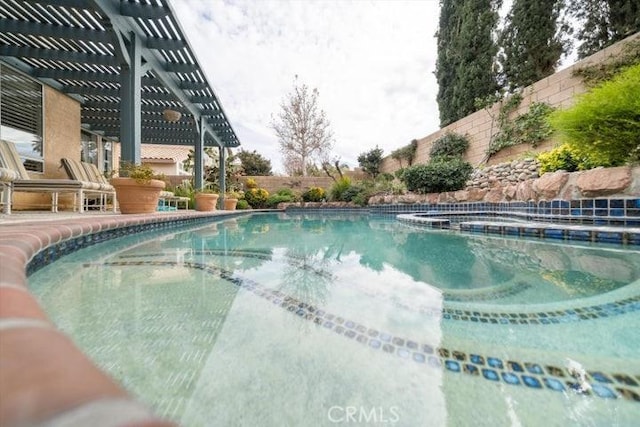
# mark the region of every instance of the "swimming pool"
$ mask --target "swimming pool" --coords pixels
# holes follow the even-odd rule
[[[573,244],[491,235],[463,235],[453,231],[417,229],[390,218],[355,214],[327,216],[302,214],[258,214],[154,234],[144,233],[113,240],[71,254],[31,275],[30,286],[55,322],[97,363],[160,414],[189,425],[329,425],[367,421],[397,425],[479,425],[584,424],[631,425],[640,412],[640,336],[640,253],[637,248],[618,245]],[[587,371],[584,383],[571,377],[577,363]],[[581,394],[573,390],[583,384],[591,388]]]

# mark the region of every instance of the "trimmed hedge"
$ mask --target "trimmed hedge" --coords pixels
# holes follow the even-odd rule
[[[434,141],[430,151],[430,158],[447,157],[455,157],[462,156],[469,147],[469,139],[465,136],[454,133],[448,133]]]
[[[405,169],[402,175],[402,179],[405,183],[409,191],[421,193],[432,193],[452,191],[456,191],[464,188],[471,175],[473,168],[469,163],[459,158],[449,158],[446,160],[434,160],[427,164],[413,166]]]

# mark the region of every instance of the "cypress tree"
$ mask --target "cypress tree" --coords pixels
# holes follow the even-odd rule
[[[457,62],[456,53],[452,46],[459,32],[461,18],[459,12],[460,0],[440,0],[440,9],[439,28],[437,34],[437,56],[436,69],[435,73],[439,88],[438,89],[437,100],[439,107],[440,125],[445,126],[454,121],[455,113],[453,106],[453,94],[455,82],[455,66]]]
[[[437,100],[439,105],[441,126],[445,126],[475,111],[475,99],[495,94],[498,88],[494,64],[497,52],[497,47],[493,40],[493,35],[498,19],[497,9],[500,3],[498,0],[441,0],[441,9],[438,36],[438,58],[436,66],[436,76],[439,86]]]
[[[555,0],[515,0],[507,17],[505,27],[500,36],[499,43],[502,49],[500,60],[505,87],[512,91],[517,88],[525,87],[543,78],[553,74],[562,54],[566,50],[558,30],[558,21],[563,1]]]
[[[575,32],[575,36],[579,43],[577,51],[579,58],[584,58],[640,30],[640,0],[568,0],[569,14],[581,24]]]

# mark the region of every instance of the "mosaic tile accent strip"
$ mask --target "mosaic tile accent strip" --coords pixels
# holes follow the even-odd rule
[[[319,327],[338,334],[376,351],[394,355],[411,363],[419,363],[432,368],[443,369],[454,374],[464,374],[494,382],[540,390],[562,392],[570,390],[585,395],[607,399],[621,398],[640,403],[640,384],[633,375],[617,372],[612,374],[590,369],[587,373],[589,387],[585,388],[566,368],[559,366],[502,359],[491,356],[452,350],[389,334],[326,311],[289,296],[280,291],[267,288],[254,281],[234,276],[232,272],[213,265],[191,262],[159,261],[140,260],[97,263],[102,266],[147,266],[186,267],[201,270],[225,280],[274,304],[304,320],[312,322]]]
[[[609,226],[558,224],[527,222],[513,218],[488,219],[487,221],[475,219],[471,221],[467,220],[474,217],[465,215],[460,218],[448,212],[435,212],[404,214],[397,215],[396,219],[400,222],[416,226],[439,229],[452,229],[450,221],[454,218],[460,221],[458,227],[460,231],[478,233],[530,237],[561,240],[570,240],[637,245],[640,243],[640,228],[625,228]],[[476,216],[481,217],[484,212],[478,212]]]
[[[615,316],[640,310],[640,295],[606,303],[583,307],[579,307],[560,310],[525,313],[503,312],[487,312],[476,310],[465,310],[446,306],[447,301],[465,302],[489,300],[511,296],[523,291],[532,285],[522,282],[512,287],[480,293],[464,295],[448,292],[443,292],[445,307],[430,307],[422,305],[411,305],[392,299],[384,298],[396,306],[407,310],[419,312],[425,315],[439,319],[501,325],[548,325],[577,322]],[[236,256],[266,260],[271,260],[271,252],[235,249],[230,251],[216,250],[194,251],[194,255]],[[326,271],[314,268],[302,259],[286,256],[286,260],[291,265],[330,279],[332,275]],[[147,253],[134,256],[144,258],[164,256],[163,253]],[[381,295],[359,288],[359,291],[375,298],[381,298]]]
[[[238,213],[236,214],[230,214],[213,219],[209,217],[183,218],[164,221],[126,226],[107,230],[91,234],[87,234],[66,240],[50,246],[40,251],[28,262],[26,270],[27,276],[37,271],[41,268],[55,261],[64,256],[81,249],[103,242],[132,234],[138,234],[146,232],[162,231],[169,230],[179,227],[215,222],[215,220],[222,220],[244,215],[247,213]]]
[[[580,225],[554,225],[535,223],[525,224],[503,223],[487,221],[460,222],[460,230],[467,232],[504,235],[534,237],[562,240],[571,240],[636,245],[640,242],[640,228],[628,228],[600,227]]]
[[[369,213],[379,215],[392,215],[434,211],[440,214],[469,214],[491,217],[506,215],[521,218],[528,221],[573,224],[625,227],[640,227],[640,198],[636,197],[628,198],[561,200],[523,202],[521,201],[492,203],[486,202],[471,202],[440,204],[432,203],[401,204],[393,205],[375,205],[369,206]]]
[[[471,293],[461,293],[442,291],[441,294],[445,301],[466,302],[494,300],[516,295],[532,287],[529,283],[521,282],[503,288],[482,290]],[[248,250],[239,249],[227,250],[198,250],[191,252],[195,255],[210,255],[217,256],[238,257],[263,260],[268,261],[272,260],[272,253],[268,250],[258,250],[254,249]],[[317,269],[307,263],[309,262],[302,257],[298,258],[288,254],[284,259],[290,265],[310,271],[314,274],[330,279],[334,276],[329,272],[324,270]],[[388,301],[396,306],[413,311],[418,311],[424,314],[432,314],[434,311],[438,313],[436,317],[441,317],[441,310],[438,308],[434,308],[423,306],[411,306],[398,301],[396,298],[386,298]],[[126,255],[126,258],[141,258],[160,257],[164,255],[163,253],[143,253],[145,254]],[[363,293],[376,298],[380,298],[381,294],[371,292],[365,289],[358,289]]]

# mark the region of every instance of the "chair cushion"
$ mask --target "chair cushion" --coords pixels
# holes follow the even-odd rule
[[[4,168],[9,169],[17,173],[19,179],[27,180],[30,178],[28,172],[26,171],[14,144],[8,141],[0,140],[0,167]]]
[[[0,167],[0,179],[3,183],[8,182],[10,182],[16,179],[18,179],[18,173],[13,170],[6,168]]]
[[[95,181],[87,173],[81,162],[79,161],[67,158],[62,158],[61,162],[66,172],[70,179],[80,181],[91,182]]]
[[[78,190],[84,187],[82,182],[73,180],[53,179],[28,179],[26,180],[17,180],[13,181],[13,187],[17,190],[22,189],[26,190],[28,189],[33,191],[40,190],[45,191],[68,190]]]

